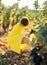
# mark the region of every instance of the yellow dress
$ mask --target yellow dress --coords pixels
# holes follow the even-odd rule
[[[29,40],[28,40],[27,36],[24,36],[22,41],[21,44],[21,51],[23,51],[27,50],[28,46],[28,44]]]
[[[23,33],[24,29],[23,25],[22,27],[19,23],[17,24],[16,24],[10,33],[9,35],[8,33],[7,40],[7,41],[10,46],[11,50],[15,52],[20,53],[21,46],[21,42],[24,35]]]
[[[21,44],[21,51],[25,51],[28,47],[27,43],[23,43],[25,44]]]

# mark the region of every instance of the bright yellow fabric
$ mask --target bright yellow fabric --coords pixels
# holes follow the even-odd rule
[[[21,44],[21,50],[23,51],[27,49],[27,44],[25,43],[26,44]]]
[[[20,53],[21,42],[24,35],[23,34],[24,27],[22,27],[19,23],[17,24],[16,24],[10,33],[7,38],[7,42],[9,43],[11,50],[15,52]]]
[[[15,52],[20,53],[21,47],[25,48],[26,48],[26,45],[24,44],[21,46],[21,42],[24,35],[23,32],[25,28],[27,28],[31,30],[32,27],[29,25],[25,27],[21,26],[19,23],[15,25],[10,33],[9,35],[8,33],[7,40],[7,41],[10,46],[11,50]]]
[[[29,25],[25,27],[30,30],[34,29],[34,26],[32,25],[33,26]]]

